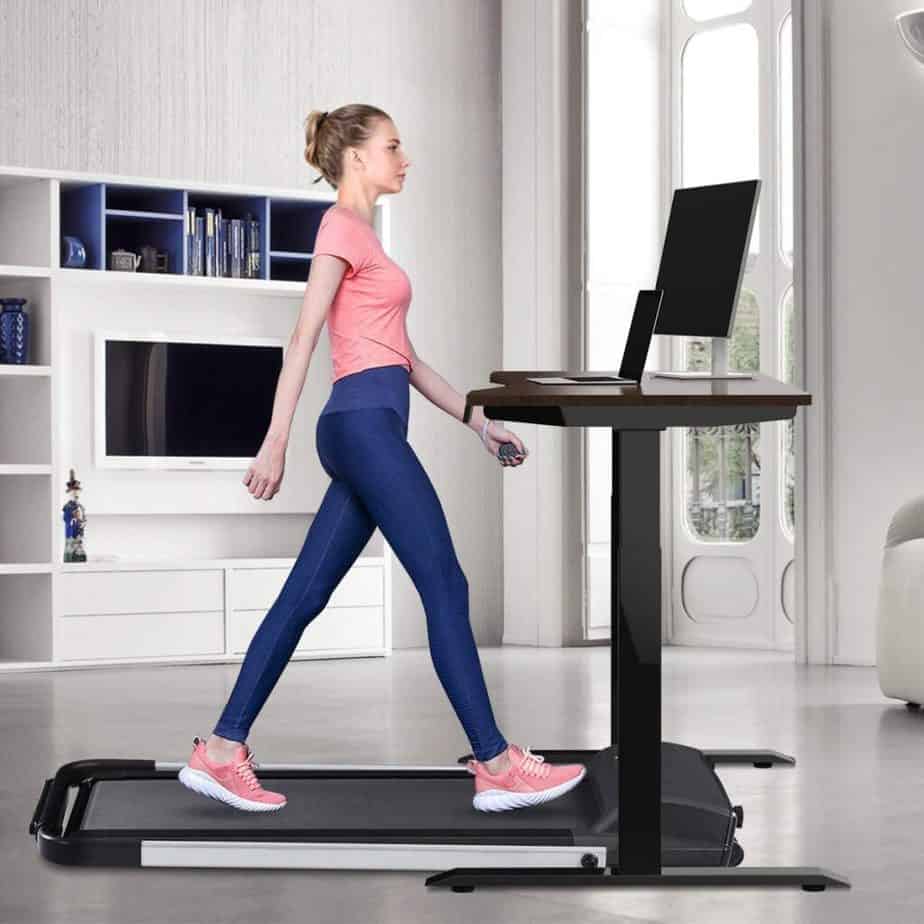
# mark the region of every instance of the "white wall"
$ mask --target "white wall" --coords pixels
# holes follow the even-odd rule
[[[825,175],[806,176],[808,226],[818,200],[820,234],[827,236],[827,253],[807,273],[808,323],[827,307],[830,314],[829,344],[818,344],[817,356],[827,347],[829,372],[828,419],[809,421],[808,444],[830,427],[827,473],[830,511],[825,521],[831,570],[826,575],[823,544],[810,545],[806,566],[818,582],[826,577],[834,581],[827,649],[834,663],[869,664],[875,663],[876,606],[884,540],[890,517],[901,503],[924,492],[924,430],[922,426],[921,344],[924,340],[924,313],[921,309],[921,153],[924,148],[924,68],[904,47],[893,20],[897,14],[920,5],[903,0],[806,0],[807,52],[819,46],[823,54],[805,62],[807,69],[820,68],[820,107],[827,107],[827,124],[821,116],[808,125],[808,144],[818,138],[826,152]],[[817,494],[826,486],[809,483],[805,500],[812,530],[811,509],[825,509]],[[819,305],[812,299],[819,286],[813,272],[826,273],[828,305]],[[818,631],[810,633],[809,656],[818,661],[825,643]],[[809,364],[806,390],[821,392],[823,385]],[[819,606],[806,614],[817,630],[826,617]]]
[[[417,352],[461,393],[485,382],[491,370],[501,368],[501,251],[500,4],[495,0],[444,0],[440,2],[356,0],[265,0],[261,2],[157,0],[144,4],[114,0],[5,0],[0,6],[0,126],[0,164],[168,178],[187,181],[307,188],[315,174],[303,162],[302,120],[311,108],[331,109],[350,102],[370,102],[392,114],[412,163],[405,191],[392,199],[392,255],[409,272],[415,290],[407,325]],[[501,472],[468,428],[449,418],[412,388],[409,438],[440,495],[460,561],[469,581],[472,626],[479,644],[498,644],[502,625],[502,567]],[[426,645],[426,625],[419,595],[400,565],[394,579],[394,646]],[[315,357],[325,368],[309,370],[309,381],[330,390],[327,353]],[[287,458],[287,478],[297,478],[299,459]],[[91,519],[94,513],[89,495],[82,497]]]

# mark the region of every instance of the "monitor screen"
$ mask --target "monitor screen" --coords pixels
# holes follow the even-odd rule
[[[276,386],[283,360],[282,346],[161,341],[105,339],[105,455],[111,457],[255,457],[270,423]]]
[[[730,337],[748,251],[751,231],[758,200],[761,180],[755,180],[677,189],[674,194],[663,246],[656,287],[664,292],[655,334],[711,337]]]

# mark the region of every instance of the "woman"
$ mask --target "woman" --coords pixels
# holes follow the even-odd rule
[[[333,365],[332,392],[316,424],[316,444],[321,464],[332,479],[289,577],[250,643],[232,694],[208,740],[195,737],[192,757],[178,776],[187,787],[246,811],[276,811],[286,804],[285,795],[265,790],[254,773],[253,753],[245,743],[250,727],[286,665],[305,628],[323,608],[378,526],[418,589],[425,609],[431,656],[440,681],[469,738],[475,758],[466,765],[475,778],[475,809],[497,811],[546,802],[578,785],[586,770],[581,764],[555,765],[505,740],[495,723],[469,621],[467,581],[455,553],[439,498],[407,438],[410,384],[454,418],[462,420],[465,399],[418,357],[407,336],[405,319],[411,298],[410,280],[384,252],[372,227],[373,208],[379,195],[401,192],[408,167],[396,127],[385,111],[366,105],[348,105],[329,113],[312,112],[306,121],[305,159],[338,191],[337,203],[326,211],[319,226],[304,301],[278,382],[268,434],[243,480],[254,499],[269,500],[279,491],[292,418],[321,328],[327,320]],[[528,453],[519,438],[476,408],[468,425],[480,434],[484,447],[504,465],[520,465]],[[514,444],[517,453],[508,459],[496,455],[505,441]]]

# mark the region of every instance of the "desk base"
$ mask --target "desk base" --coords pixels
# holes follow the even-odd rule
[[[806,891],[823,891],[829,887],[850,888],[850,882],[842,876],[818,867],[745,867],[721,868],[675,867],[661,873],[643,874],[624,873],[609,867],[602,870],[589,869],[585,872],[572,869],[524,868],[515,869],[459,868],[436,874],[426,879],[426,886],[449,888],[458,892],[471,892],[478,886],[502,886],[603,887],[724,886],[782,886],[797,885]]]

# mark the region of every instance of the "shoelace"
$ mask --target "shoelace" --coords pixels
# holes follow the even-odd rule
[[[259,789],[261,785],[254,773],[254,768],[259,766],[254,759],[255,755],[253,751],[248,748],[248,755],[245,760],[235,765],[235,771],[245,782],[251,790]]]
[[[534,775],[546,779],[551,772],[551,766],[544,763],[545,759],[543,755],[533,754],[528,745],[523,752],[523,758],[519,765],[519,769],[526,774]],[[476,771],[475,765],[477,761],[473,759],[466,762],[466,768],[470,774],[475,775]]]
[[[551,772],[551,766],[544,763],[545,759],[543,755],[532,754],[528,745],[523,752],[524,756],[519,768],[522,772],[544,778],[548,777]]]

